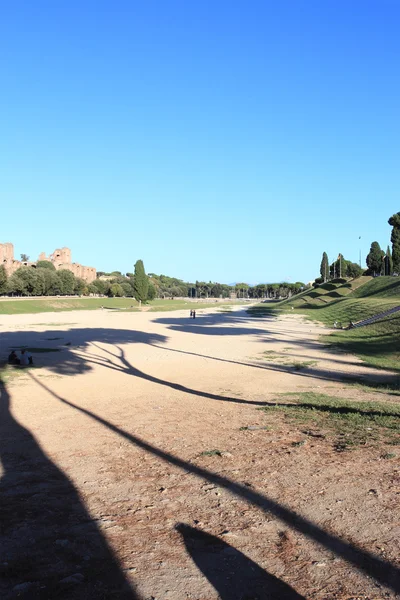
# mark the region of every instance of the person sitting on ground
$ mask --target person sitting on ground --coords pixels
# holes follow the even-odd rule
[[[20,362],[14,349],[8,356],[8,364],[20,364]]]
[[[20,365],[23,366],[28,366],[29,364],[29,356],[25,349],[23,350],[21,350],[20,361]]]

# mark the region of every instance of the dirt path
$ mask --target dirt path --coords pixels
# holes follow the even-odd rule
[[[358,400],[366,394],[342,381],[351,375],[366,379],[379,376],[352,356],[332,353],[317,341],[322,328],[291,315],[276,320],[251,318],[243,311],[221,312],[201,311],[193,321],[186,312],[162,313],[134,313],[91,311],[1,317],[2,357],[17,345],[62,350],[35,354],[36,364],[43,366],[9,379],[2,393],[2,492],[6,500],[3,542],[7,540],[0,591],[3,598],[114,598],[224,600],[279,598],[396,598],[400,590],[398,571],[392,566],[399,555],[398,537],[399,462],[381,460],[382,448],[363,448],[339,455],[324,438],[316,438],[304,446],[293,446],[299,433],[281,414],[272,425],[258,408],[281,393],[311,390]]]

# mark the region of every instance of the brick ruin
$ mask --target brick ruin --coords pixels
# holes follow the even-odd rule
[[[49,261],[53,264],[56,270],[64,269],[70,271],[76,276],[90,283],[96,279],[96,269],[93,267],[87,267],[77,263],[72,263],[71,250],[66,247],[60,249],[56,249],[48,258],[44,252],[39,255],[38,261],[44,260]],[[8,276],[12,275],[16,270],[23,266],[28,266],[36,268],[36,262],[22,262],[14,258],[14,248],[12,243],[0,243],[0,264],[4,265]]]

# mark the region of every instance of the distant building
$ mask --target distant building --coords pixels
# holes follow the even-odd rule
[[[77,263],[72,263],[71,252],[69,248],[56,249],[48,258],[44,252],[40,254],[38,261],[46,260],[52,263],[57,271],[63,269],[71,271],[76,276],[90,283],[96,279],[96,269],[93,267],[87,267]],[[16,270],[23,266],[30,266],[36,269],[36,262],[22,262],[14,258],[14,248],[12,243],[0,243],[0,264],[4,265],[8,276],[12,275]]]

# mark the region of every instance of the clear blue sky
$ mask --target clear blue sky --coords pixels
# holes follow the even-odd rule
[[[0,241],[13,241],[17,255],[23,251],[32,257],[64,245],[72,248],[74,260],[104,270],[131,271],[136,258],[143,258],[146,270],[192,280],[201,279],[225,282],[308,281],[318,274],[322,251],[327,251],[331,260],[341,251],[347,259],[358,261],[360,235],[363,260],[375,239],[386,249],[391,232],[386,219],[400,209],[400,35],[400,3],[396,0],[241,0],[146,0],[78,0],[3,0],[0,19],[0,192],[1,196]]]

